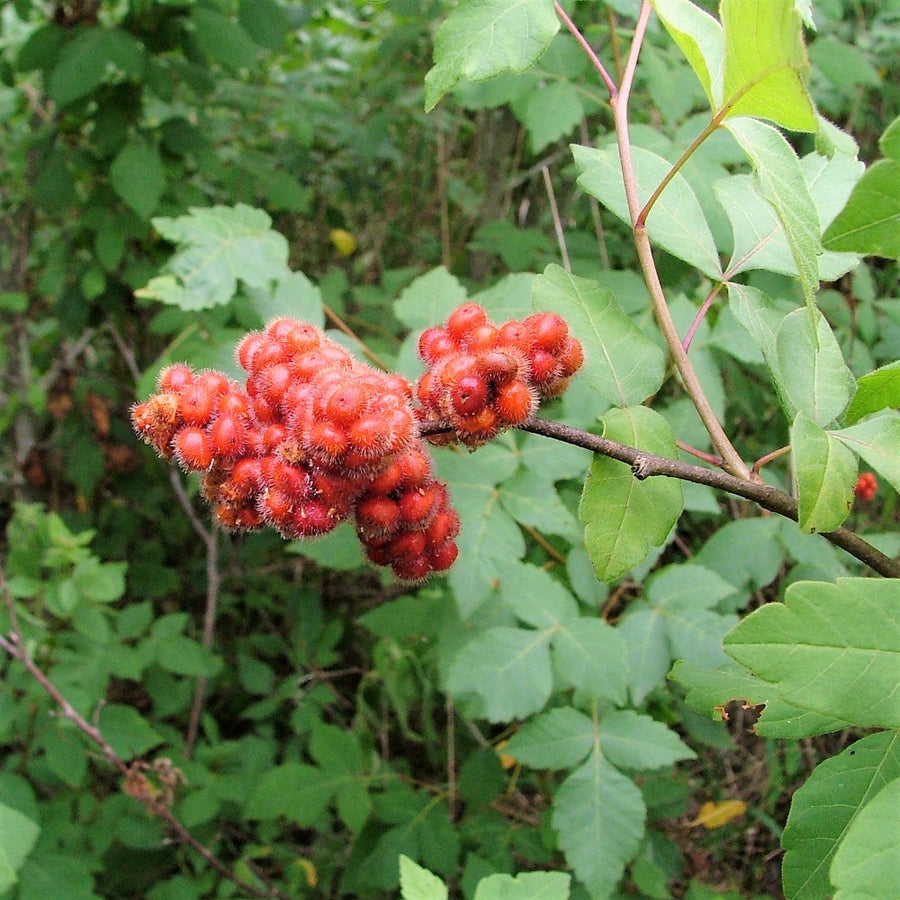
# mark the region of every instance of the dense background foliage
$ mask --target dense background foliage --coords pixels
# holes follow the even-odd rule
[[[413,377],[415,334],[473,296],[498,319],[530,313],[532,289],[553,306],[569,289],[561,262],[557,225],[573,277],[616,296],[628,353],[643,355],[627,401],[638,405],[649,392],[672,432],[606,415],[607,434],[642,437],[654,451],[677,455],[671,436],[707,454],[713,447],[677,377],[649,386],[663,358],[630,230],[573,165],[569,142],[609,148],[613,119],[601,81],[570,35],[559,33],[534,67],[481,82],[461,80],[431,113],[424,113],[435,32],[453,5],[417,0],[372,3],[182,0],[15,2],[0,5],[0,415],[4,569],[27,650],[63,696],[132,768],[125,779],[58,709],[31,672],[4,653],[0,703],[0,897],[180,899],[223,896],[379,896],[398,887],[401,854],[429,869],[464,897],[490,874],[574,869],[573,893],[653,898],[782,897],[782,834],[792,796],[817,765],[853,745],[881,761],[877,788],[898,778],[896,732],[868,732],[886,719],[833,718],[798,741],[788,728],[752,733],[759,708],[733,702],[723,724],[696,710],[760,693],[744,669],[726,689],[701,677],[730,662],[721,641],[740,619],[807,579],[830,583],[864,569],[820,538],[701,485],[684,485],[684,516],[594,575],[577,512],[590,453],[529,434],[507,435],[472,456],[443,451],[437,463],[464,521],[460,560],[451,575],[411,589],[367,567],[346,529],[314,545],[287,544],[268,531],[241,537],[214,530],[193,481],[162,463],[132,435],[127,412],[168,361],[235,370],[231,350],[241,334],[282,313],[340,329],[348,346]],[[877,142],[900,108],[900,5],[834,0],[816,3],[809,40],[810,90],[820,112],[856,137],[863,162],[893,155]],[[726,306],[701,324],[690,352],[713,406],[747,461],[763,457],[792,440],[759,348]],[[855,377],[900,359],[896,261],[837,259],[815,299]],[[652,19],[630,107],[633,143],[672,163],[709,120],[703,88],[667,31]],[[726,201],[711,183],[749,168],[744,152],[722,131],[705,142],[681,172],[702,202],[716,250],[727,257],[734,244]],[[568,10],[614,73],[620,74],[634,28],[634,2],[594,2]],[[711,289],[708,274],[675,251],[657,259],[678,328],[684,333]],[[847,523],[893,557],[899,552],[897,493],[884,483],[873,498],[858,499]],[[742,280],[749,287],[801,308],[802,285],[775,253]],[[583,379],[546,416],[595,431],[607,406]],[[896,627],[896,593],[847,587],[888,632]],[[793,868],[783,891],[806,900],[829,893],[828,872]],[[230,880],[147,809],[169,812],[244,883]],[[833,218],[863,169],[850,155],[831,201]],[[407,867],[407,896],[438,896],[423,871]],[[795,860],[824,821],[793,822]],[[770,484],[791,488],[787,455],[762,470]],[[663,480],[646,501],[654,509],[681,502]],[[591,806],[590,764],[603,774],[603,793]],[[814,151],[812,133],[790,134],[800,156]],[[692,694],[666,678],[675,659]],[[203,266],[228,235],[229,254]],[[193,277],[186,292],[171,272]],[[14,625],[2,607],[0,634]]]

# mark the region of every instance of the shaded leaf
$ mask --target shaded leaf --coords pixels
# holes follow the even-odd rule
[[[857,741],[837,755],[820,763],[794,794],[782,841],[786,852],[782,867],[783,884],[786,895],[793,900],[817,900],[832,893],[828,875],[831,862],[837,849],[855,818],[871,799],[888,783],[900,777],[900,734],[888,732],[867,736]]]
[[[584,117],[585,111],[581,99],[581,90],[574,84],[564,80],[551,83],[542,88],[528,93],[521,118],[529,134],[533,153],[539,153],[549,145],[571,133]]]
[[[722,274],[717,248],[702,209],[688,181],[680,173],[675,175],[654,205],[647,219],[647,233],[653,242],[675,256],[686,261],[717,281]],[[599,200],[630,227],[631,220],[626,201],[617,146],[612,144],[602,149],[573,145],[572,150],[576,164],[581,172],[577,183],[589,194]],[[632,146],[632,158],[640,203],[645,204],[657,186],[670,171],[671,163],[655,153],[637,146]]]
[[[547,469],[543,474],[533,471],[522,469],[510,479],[504,482],[500,488],[501,503],[508,513],[519,523],[537,528],[540,532],[564,536],[575,542],[580,539],[581,529],[575,517],[563,503],[549,476],[554,478],[557,473]]]
[[[244,28],[232,19],[215,9],[205,6],[196,5],[191,7],[191,20],[197,44],[210,59],[220,63],[231,72],[253,68],[256,62],[256,44]]]
[[[245,813],[248,818],[268,820],[284,817],[303,827],[312,827],[324,812],[337,789],[347,782],[348,776],[330,774],[316,767],[295,762],[287,762],[268,771],[258,781],[247,802]]]
[[[683,497],[680,483],[664,478],[636,479],[628,465],[605,457],[596,456],[582,494],[579,515],[585,526],[585,544],[599,579],[606,582],[620,576],[645,559],[650,547],[663,544],[682,511]],[[645,407],[639,406],[623,410],[613,409],[603,417],[605,437],[670,458],[677,458],[677,449],[668,423],[657,413]]]
[[[675,732],[651,717],[631,710],[614,711],[603,717],[599,724],[599,745],[605,757],[616,766],[634,770],[657,769],[669,766],[680,760],[695,758],[696,754],[682,742]]]
[[[435,36],[434,53],[435,64],[425,77],[425,111],[433,109],[437,102],[463,78],[479,82],[505,72],[521,72],[532,66],[547,48],[560,26],[552,4],[546,0],[463,0],[440,25]]]
[[[525,717],[542,709],[550,696],[552,683],[549,648],[549,636],[547,632],[501,626],[489,629],[465,645],[450,665],[446,686],[447,691],[458,697],[471,695],[479,699],[475,714],[495,723]]]
[[[625,642],[630,696],[634,705],[640,705],[650,692],[664,683],[666,675],[671,666],[671,653],[662,616],[655,610],[644,604],[632,603],[616,627],[616,631]]]
[[[900,698],[896,676],[900,662],[900,624],[895,613],[900,599],[900,584],[893,580],[841,578],[834,584],[823,582],[796,582],[787,588],[784,604],[769,604],[748,615],[725,639],[724,646],[729,655],[756,674],[778,686],[779,695],[789,703],[861,726],[900,727]]]
[[[561,623],[579,618],[577,604],[571,593],[545,570],[532,564],[511,561],[499,582],[500,595],[504,603],[522,621],[537,628],[556,629]]]
[[[595,750],[584,765],[572,773],[560,786],[554,799],[552,823],[559,835],[559,844],[575,873],[588,889],[592,897],[601,900],[610,896],[618,883],[626,864],[636,852],[643,836],[646,811],[641,792],[633,782],[617,770],[600,752]]]
[[[558,313],[566,319],[572,332],[582,343],[585,353],[585,363],[577,378],[587,381],[607,403],[625,406],[642,401],[660,388],[664,375],[665,359],[663,352],[620,309],[613,294],[590,280],[574,276],[555,264],[534,279],[532,294],[535,309],[550,310]]]
[[[553,638],[553,665],[565,685],[585,692],[593,698],[603,698],[622,705],[626,700],[627,678],[627,661],[625,645],[615,629],[599,618],[576,617],[560,625]]]
[[[581,712],[570,707],[563,707],[542,713],[532,718],[519,729],[504,747],[504,751],[518,761],[536,769],[563,769],[575,766],[586,757],[595,741],[595,730],[592,720]]]
[[[134,708],[120,704],[108,704],[101,707],[98,723],[99,730],[120,757],[127,760],[142,755],[163,742],[163,738]]]
[[[166,185],[165,173],[162,162],[156,150],[143,143],[129,143],[119,152],[111,164],[109,172],[110,181],[117,195],[141,218],[148,218],[156,208]]]

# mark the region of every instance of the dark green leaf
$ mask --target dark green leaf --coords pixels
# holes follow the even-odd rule
[[[147,219],[155,211],[166,185],[165,171],[161,160],[156,150],[143,143],[132,143],[125,146],[117,155],[110,168],[110,180],[116,193],[140,218]]]
[[[163,738],[134,708],[120,704],[106,704],[100,710],[98,725],[100,731],[119,756],[126,760],[143,755],[156,746],[163,743]]]

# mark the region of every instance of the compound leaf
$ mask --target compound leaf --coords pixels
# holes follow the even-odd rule
[[[594,743],[596,735],[592,720],[582,712],[570,707],[562,707],[539,714],[524,724],[503,748],[503,752],[528,766],[538,769],[558,769],[569,768],[581,762],[587,755]]]
[[[425,104],[427,112],[464,77],[472,81],[483,81],[505,72],[522,72],[532,66],[547,48],[560,26],[552,3],[547,0],[463,0],[447,17],[437,30],[434,48],[435,64],[425,77]]]
[[[553,662],[557,672],[566,685],[583,691],[596,698],[605,698],[620,704],[625,703],[627,684],[627,657],[624,643],[614,628],[599,618],[576,617],[560,625],[553,638]]]
[[[584,765],[575,771],[562,783],[555,797],[552,822],[559,835],[559,844],[576,874],[596,900],[609,897],[621,877],[625,865],[637,851],[644,832],[646,810],[641,793],[635,784],[612,765],[599,750],[595,750]]]
[[[651,717],[631,710],[614,711],[602,718],[599,724],[599,741],[602,752],[613,764],[622,768],[639,770],[664,768],[679,760],[695,758],[696,754],[682,742],[675,732]]]

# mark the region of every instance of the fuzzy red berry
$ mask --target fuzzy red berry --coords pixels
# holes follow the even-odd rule
[[[209,427],[208,431],[213,454],[218,458],[229,459],[234,459],[242,455],[248,446],[247,429],[239,418],[231,416],[219,416]]]
[[[458,546],[451,538],[432,550],[428,551],[427,556],[432,570],[439,572],[445,571],[451,567],[458,557],[459,551]]]
[[[438,326],[433,326],[425,330],[419,338],[417,347],[420,358],[431,367],[439,360],[456,350],[456,345],[454,340],[445,329]]]
[[[537,404],[536,399],[532,391],[524,382],[516,380],[508,383],[498,388],[494,404],[494,408],[497,414],[506,424],[515,426],[524,422],[535,409]]]
[[[467,336],[473,332],[475,328],[487,322],[487,316],[485,311],[480,305],[470,302],[460,306],[451,314],[446,323],[446,331],[455,341],[460,342]]]
[[[859,475],[854,490],[856,497],[865,502],[874,498],[878,488],[878,482],[876,476],[870,472],[864,472]]]
[[[213,463],[213,452],[209,438],[203,429],[196,427],[183,427],[176,434],[174,438],[174,446],[177,457],[188,470],[202,471],[208,469]]]
[[[484,378],[476,374],[462,376],[450,391],[450,398],[453,411],[457,414],[463,416],[472,415],[484,408],[488,398],[488,387]]]
[[[185,364],[175,364],[166,367],[161,370],[157,378],[157,388],[162,393],[174,393],[192,383],[194,379],[194,373],[192,368]]]
[[[356,509],[356,516],[358,527],[366,534],[388,534],[396,530],[399,524],[400,510],[397,502],[386,496],[376,496],[366,497],[358,503]]]
[[[433,484],[406,491],[399,497],[398,504],[401,519],[409,525],[419,525],[427,520],[437,507],[439,493]]]
[[[564,319],[555,313],[545,312],[535,314],[527,318],[524,323],[528,331],[534,346],[552,353],[560,351],[568,336],[568,328]]]
[[[214,411],[216,403],[216,396],[200,383],[192,383],[182,388],[178,393],[179,402],[178,409],[181,418],[186,424],[199,426],[208,424]]]

